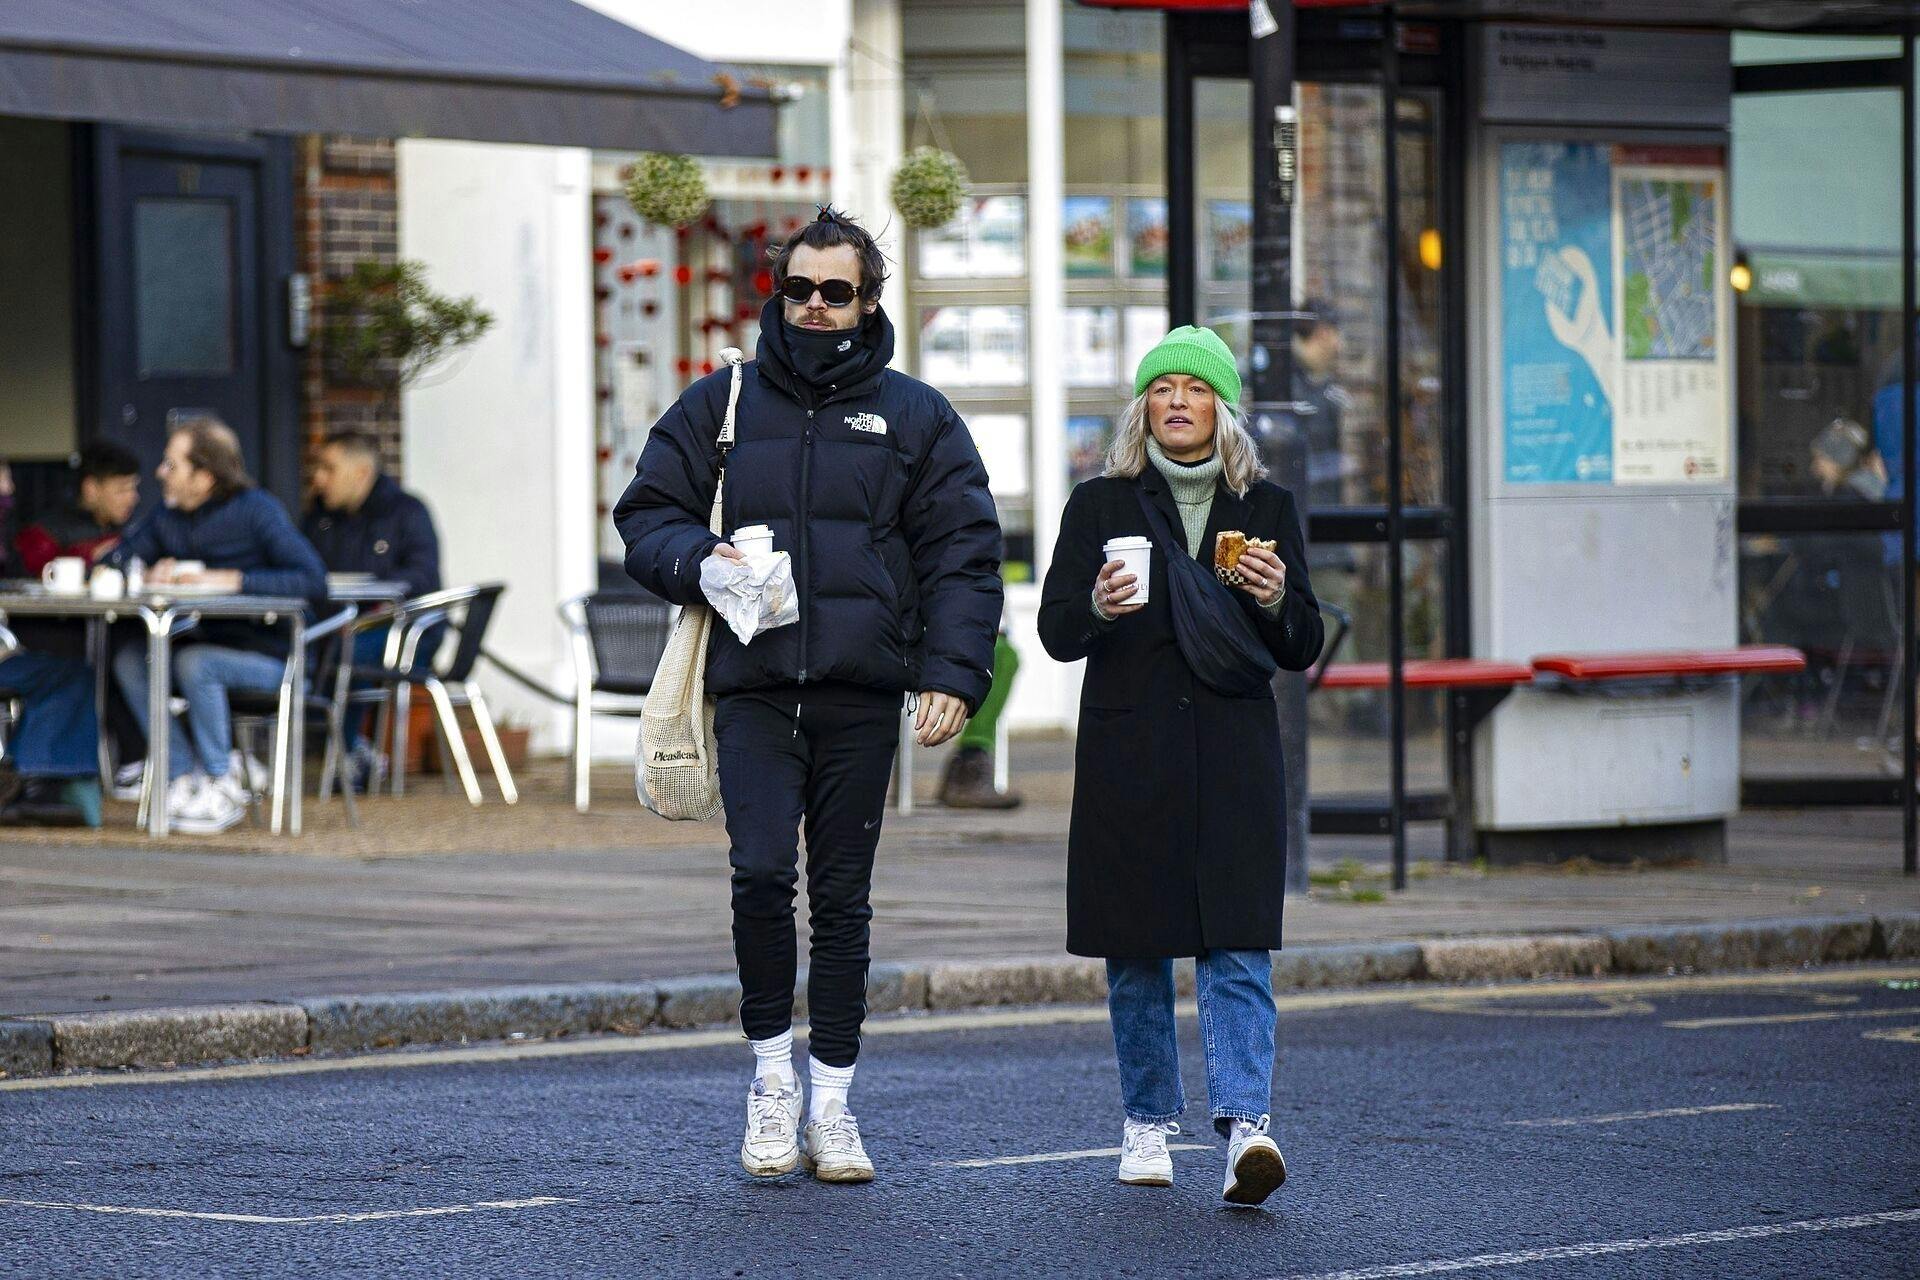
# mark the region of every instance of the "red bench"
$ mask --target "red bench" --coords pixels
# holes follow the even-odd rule
[[[1578,682],[1797,673],[1805,669],[1806,659],[1803,652],[1786,646],[1751,645],[1728,649],[1546,654],[1532,659],[1536,672]]]
[[[1407,688],[1467,688],[1510,687],[1531,682],[1534,674],[1532,667],[1521,663],[1487,659],[1416,659],[1403,663],[1403,682]],[[1353,689],[1386,688],[1390,683],[1390,664],[1383,662],[1356,662],[1326,666],[1316,687],[1327,689]]]

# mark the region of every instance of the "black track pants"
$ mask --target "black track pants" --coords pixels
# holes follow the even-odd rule
[[[742,991],[742,1028],[751,1040],[773,1037],[790,1028],[797,967],[794,915],[799,833],[804,821],[811,934],[808,992],[811,1055],[830,1066],[845,1067],[856,1061],[866,1005],[872,870],[898,738],[901,711],[897,701],[824,702],[767,694],[740,694],[720,698],[716,716],[719,776],[731,844],[733,933]]]

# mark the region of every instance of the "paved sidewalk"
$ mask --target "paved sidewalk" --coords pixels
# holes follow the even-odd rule
[[[271,852],[235,852],[180,843],[0,841],[0,1015],[129,1009],[171,1004],[524,983],[650,980],[731,969],[725,841],[719,824],[671,825],[638,810],[609,771],[602,809],[578,819],[550,777],[511,813],[496,803],[476,813],[514,851],[368,853],[365,844],[418,850],[417,832],[394,825],[444,799],[430,795],[370,806],[356,844],[330,852],[309,842]],[[1407,894],[1385,891],[1381,840],[1323,840],[1315,848],[1316,891],[1288,905],[1289,943],[1357,942],[1920,910],[1920,884],[1898,873],[1898,813],[1885,810],[1744,813],[1734,822],[1731,865],[1658,870],[1571,868],[1485,872],[1438,862],[1438,827],[1416,828],[1417,874]],[[1047,768],[1058,752],[1046,744],[1022,780],[1035,799],[1014,814],[956,813],[925,806],[909,818],[890,816],[875,878],[875,959],[888,963],[1059,956],[1064,935],[1065,774]],[[527,826],[591,831],[597,839],[570,849],[541,849],[511,834]]]

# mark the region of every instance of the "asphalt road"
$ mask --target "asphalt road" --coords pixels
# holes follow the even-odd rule
[[[37,1276],[1013,1276],[1574,1276],[1915,1276],[1920,1256],[1920,970],[1868,969],[1802,976],[1570,983],[1515,989],[1420,989],[1283,997],[1274,1125],[1293,1176],[1263,1210],[1220,1204],[1221,1145],[1208,1129],[1198,1042],[1187,1041],[1189,1127],[1171,1191],[1118,1186],[1111,1156],[990,1163],[1115,1146],[1120,1117],[1109,1036],[1100,1010],[960,1015],[875,1025],[853,1095],[880,1177],[864,1188],[747,1179],[735,1162],[750,1057],[728,1033],[471,1049],[133,1078],[80,1087],[25,1081],[0,1084],[0,1274]]]

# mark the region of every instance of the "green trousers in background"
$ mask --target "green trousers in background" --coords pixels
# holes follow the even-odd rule
[[[958,741],[961,748],[977,748],[990,752],[994,749],[998,722],[1009,696],[1020,662],[1018,654],[1005,634],[1001,633],[996,640],[991,686],[978,711],[965,727]]]

